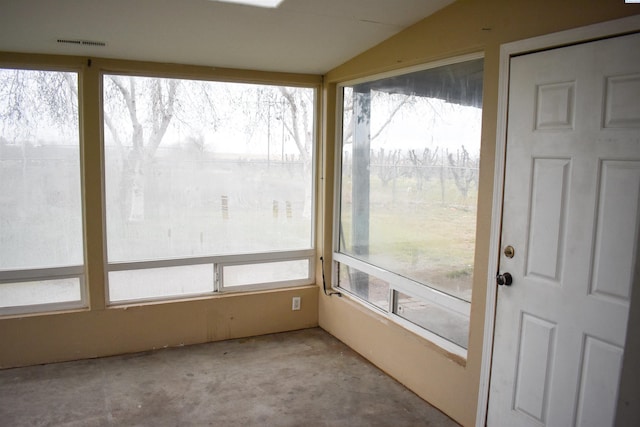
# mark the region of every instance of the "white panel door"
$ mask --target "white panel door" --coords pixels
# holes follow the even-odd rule
[[[488,417],[488,426],[611,426],[614,419],[638,239],[640,184],[640,35],[634,34],[519,56],[511,59],[507,137],[507,153],[501,251],[510,244],[515,250],[512,258],[501,253],[500,273],[509,272],[513,278],[512,286],[499,286],[498,293]]]

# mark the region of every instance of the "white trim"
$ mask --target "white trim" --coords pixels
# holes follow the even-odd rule
[[[318,214],[317,209],[319,205],[317,196],[319,193],[318,185],[320,180],[318,171],[320,170],[320,161],[321,157],[319,148],[321,144],[319,130],[321,127],[319,124],[320,112],[319,99],[322,95],[319,86],[309,87],[313,92],[313,99],[312,106],[313,110],[312,127],[312,145],[310,153],[311,157],[311,178],[310,182],[311,190],[311,203],[310,210],[311,228],[310,243],[312,248],[317,248],[317,232]]]
[[[343,123],[344,109],[344,84],[338,84],[336,87],[335,132],[334,157],[333,215],[332,224],[332,262],[330,267],[331,287],[335,292],[340,292],[337,263],[333,257],[340,250],[341,228],[340,218],[342,197],[342,177],[344,122]]]
[[[72,277],[76,277],[84,274],[84,266],[77,265],[75,266],[56,267],[16,270],[8,270],[0,271],[0,283],[45,280]]]
[[[640,14],[629,17],[527,39],[501,45],[500,54],[498,110],[494,173],[491,231],[489,253],[484,332],[476,422],[475,426],[480,427],[485,425],[488,408],[490,375],[493,344],[494,324],[497,297],[495,277],[499,265],[500,251],[500,241],[502,217],[502,202],[504,182],[506,145],[508,93],[510,66],[510,57],[542,50],[604,38],[631,32],[640,31]]]
[[[35,304],[5,307],[0,308],[0,318],[7,316],[38,314],[52,313],[67,310],[80,310],[88,308],[81,293],[81,299],[76,301],[71,301],[51,303]],[[82,285],[82,279],[81,281],[81,287]]]
[[[106,299],[106,306],[110,307],[135,303],[145,302],[177,300],[196,297],[209,296],[216,294],[257,290],[276,289],[314,284],[315,278],[315,249],[303,249],[305,250],[226,255],[185,258],[167,259],[147,261],[123,262],[108,263],[104,271],[107,276],[112,272],[142,270],[160,268],[182,267],[196,265],[210,265],[214,271],[214,282],[212,291],[138,298],[122,300]],[[224,288],[223,267],[231,265],[253,265],[263,263],[294,261],[298,260],[308,260],[308,270],[306,279],[300,279],[258,283],[228,287]]]
[[[315,281],[313,277],[312,279],[300,279],[283,281],[265,282],[247,285],[229,286],[225,288],[221,286],[219,291],[214,291],[215,293],[222,294],[266,290],[271,290],[311,285]]]
[[[315,249],[305,249],[301,250],[242,254],[209,256],[167,259],[142,261],[120,262],[111,262],[106,265],[106,272],[117,271],[122,271],[153,268],[158,268],[184,266],[206,264],[251,264],[263,262],[285,261],[287,260],[309,258],[313,257],[315,253]]]
[[[98,69],[98,87],[99,105],[98,109],[99,131],[100,136],[99,145],[100,175],[101,201],[102,215],[100,219],[101,223],[102,253],[102,260],[103,286],[104,298],[101,302],[103,307],[108,307],[111,300],[110,293],[108,264],[109,266],[108,247],[107,205],[106,187],[107,189],[106,170],[106,152],[105,145],[106,143],[104,117],[104,86],[105,76],[110,73],[103,69]]]
[[[352,267],[374,277],[381,279],[390,284],[393,289],[401,291],[429,301],[463,315],[470,316],[470,303],[440,291],[427,285],[421,283],[404,277],[392,272],[344,254],[335,252],[333,256],[334,261],[339,262]]]
[[[339,252],[340,246],[340,218],[342,195],[342,161],[344,126],[343,120],[344,110],[344,86],[336,85],[336,100],[335,127],[334,162],[333,215],[332,226],[332,252],[335,253]],[[337,289],[336,285],[338,282],[336,263],[333,262],[331,268],[331,279],[332,289]]]

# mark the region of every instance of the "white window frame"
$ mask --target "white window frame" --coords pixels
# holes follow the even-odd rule
[[[298,250],[222,255],[173,258],[145,261],[108,261],[106,183],[106,171],[104,143],[105,126],[102,119],[100,123],[102,140],[100,144],[101,160],[103,224],[102,231],[103,238],[105,303],[107,307],[112,307],[150,302],[166,302],[224,294],[285,288],[315,284],[316,229],[317,221],[316,209],[318,154],[319,153],[318,134],[319,95],[320,91],[318,85],[307,85],[294,82],[273,81],[273,82],[236,79],[225,79],[186,77],[182,75],[162,74],[109,69],[100,71],[100,93],[102,99],[104,76],[109,75],[129,75],[138,77],[169,78],[192,80],[205,80],[226,83],[253,84],[307,88],[313,90],[313,146],[311,150],[313,157],[311,169],[311,224],[310,247]],[[109,272],[196,265],[212,264],[214,279],[211,291],[183,294],[112,301],[109,294]],[[307,278],[302,279],[224,287],[223,269],[225,266],[240,265],[248,265],[281,261],[293,261],[307,259],[309,266]],[[101,99],[100,109],[102,118],[103,100]]]
[[[107,285],[105,289],[108,305],[113,306],[144,302],[179,300],[197,297],[210,296],[218,294],[282,288],[308,285],[314,283],[313,273],[314,269],[315,249],[305,249],[307,250],[259,253],[236,255],[211,256],[187,258],[178,258],[148,261],[118,262],[106,263],[106,277]],[[155,297],[140,298],[112,301],[109,295],[108,276],[109,272],[144,270],[150,269],[202,265],[211,264],[214,275],[214,280],[210,291]],[[307,278],[303,279],[274,282],[257,283],[248,285],[224,286],[223,268],[226,266],[245,265],[283,261],[295,261],[297,260],[308,260],[309,269]]]
[[[232,292],[271,289],[308,285],[314,283],[315,259],[315,249],[281,252],[262,253],[247,255],[240,255],[219,257],[220,261],[216,263],[216,291],[221,293],[228,292]],[[260,282],[244,285],[237,285],[225,287],[224,272],[224,267],[229,266],[253,265],[267,263],[289,261],[298,261],[300,260],[308,260],[308,266],[307,277],[304,279],[298,279],[275,282]]]
[[[43,282],[60,279],[74,278],[79,280],[80,292],[80,300],[76,301],[70,301],[11,306],[0,308],[0,316],[5,315],[28,314],[44,312],[88,308],[88,302],[84,266],[77,265],[64,267],[11,270],[0,271],[0,284],[5,284],[9,283],[16,284],[23,282],[43,281]]]
[[[430,69],[484,58],[484,53],[480,52],[395,70],[339,83],[336,88],[336,124],[335,171],[333,226],[333,238],[332,289],[348,295],[366,307],[380,313],[395,323],[432,342],[452,354],[467,359],[467,349],[420,326],[413,323],[394,313],[394,291],[398,291],[443,307],[468,317],[470,316],[471,303],[460,299],[440,291],[428,284],[423,284],[399,275],[393,272],[355,258],[351,256],[340,252],[340,224],[342,177],[342,167],[344,88],[375,80],[397,76]],[[339,263],[356,269],[369,275],[383,280],[389,284],[389,304],[386,310],[381,309],[370,302],[349,291],[338,286]]]
[[[79,265],[39,268],[24,268],[8,270],[0,270],[0,284],[41,281],[43,282],[61,279],[74,278],[79,280],[80,292],[80,299],[76,301],[69,301],[49,303],[45,303],[0,307],[0,316],[6,316],[52,312],[67,310],[84,309],[88,308],[88,297],[85,268],[86,264],[86,234],[84,217],[85,195],[85,177],[83,172],[84,158],[83,160],[84,143],[82,133],[81,93],[82,69],[70,67],[53,67],[24,64],[0,63],[0,69],[15,69],[33,71],[72,73],[77,74],[78,92],[78,126],[79,158],[80,206],[83,219],[81,228],[82,238],[83,264]]]

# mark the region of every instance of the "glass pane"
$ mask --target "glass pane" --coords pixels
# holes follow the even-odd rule
[[[224,287],[230,287],[248,285],[260,283],[271,283],[298,280],[304,280],[309,278],[309,259],[299,260],[253,264],[237,265],[228,265],[223,267]]]
[[[308,249],[312,247],[312,200],[314,89],[304,88],[108,75],[104,79],[105,162],[108,262],[162,259],[282,250]]]
[[[81,283],[79,278],[67,278],[60,279],[0,284],[0,308],[32,305],[81,301]]]
[[[476,219],[477,189],[480,146],[483,60],[476,60],[355,85],[344,89],[344,105],[340,226],[340,251],[349,255],[468,301],[471,297]]]
[[[400,292],[394,291],[395,296],[394,307],[394,313],[403,318],[440,336],[466,349],[468,345],[469,317],[449,309],[440,305],[431,303],[421,299],[409,296]]]
[[[83,265],[83,248],[77,86],[77,74],[64,72],[0,69],[0,269],[10,270]]]
[[[132,300],[201,294],[214,291],[214,268],[212,264],[198,265],[158,268],[109,272],[108,276],[109,282],[109,299],[113,302]]]
[[[338,279],[339,287],[353,293],[363,299],[373,304],[386,311],[389,309],[389,285],[386,281],[382,280],[344,264],[339,264],[339,272]]]

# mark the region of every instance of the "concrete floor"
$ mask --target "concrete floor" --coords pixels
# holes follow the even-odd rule
[[[455,422],[372,365],[323,330],[316,328],[307,330],[112,357],[4,370],[0,370],[0,425],[8,426],[306,426],[458,426]]]

